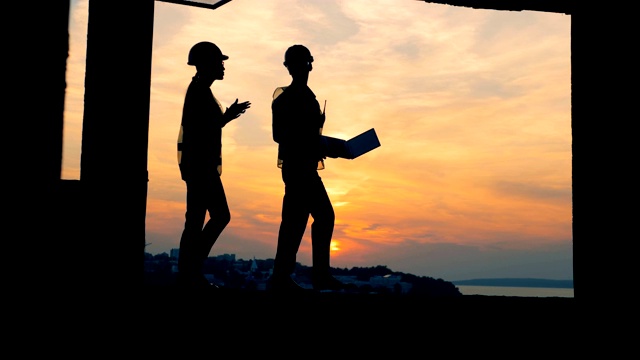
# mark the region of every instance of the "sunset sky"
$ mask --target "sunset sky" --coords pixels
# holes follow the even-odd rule
[[[225,63],[225,79],[212,84],[212,91],[226,107],[236,99],[253,103],[250,109],[223,129],[223,181],[233,218],[209,255],[233,254],[242,259],[274,258],[284,189],[277,163],[277,145],[271,138],[271,96],[276,87],[290,84],[291,79],[282,63],[285,50],[294,43],[308,46],[315,60],[309,83],[320,102],[327,101],[324,134],[346,139],[374,127],[382,146],[356,159],[327,159],[320,173],[334,205],[336,216],[331,266],[345,268],[384,265],[393,270],[452,281],[472,278],[511,277],[573,279],[572,231],[570,15],[552,13],[481,10],[409,0],[234,0],[214,10],[155,1],[148,160],[149,173],[146,230],[147,253],[157,254],[177,248],[184,223],[185,189],[177,164],[176,143],[185,91],[196,69],[186,64],[190,46],[204,40],[215,42],[229,58]],[[88,0],[72,0],[70,18],[70,55],[68,60],[63,159],[63,179],[80,179],[80,163]],[[298,254],[298,262],[311,266],[311,244],[309,227]]]

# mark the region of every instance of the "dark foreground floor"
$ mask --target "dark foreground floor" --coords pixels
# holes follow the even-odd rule
[[[185,291],[174,288],[150,288],[145,293],[141,305],[150,316],[163,318],[175,328],[175,324],[196,323],[217,336],[242,333],[249,338],[246,350],[254,349],[252,343],[259,339],[274,344],[296,344],[303,347],[319,342],[330,347],[335,341],[357,353],[361,351],[375,358],[404,358],[411,356],[426,358],[433,351],[437,352],[446,351],[435,358],[459,358],[464,353],[486,357],[516,346],[515,352],[506,358],[519,358],[534,354],[545,356],[572,355],[576,345],[574,340],[582,327],[575,298],[543,298],[484,296],[464,296],[448,298],[433,298],[422,296],[328,293],[312,293],[293,296],[277,295],[261,291],[248,292],[236,291],[203,292]],[[235,341],[234,337],[225,341]]]
[[[354,332],[368,333],[392,329],[396,333],[465,327],[467,332],[472,328],[480,332],[492,331],[496,333],[520,331],[533,328],[542,329],[549,335],[571,331],[578,316],[575,298],[539,298],[535,297],[469,296],[435,298],[424,296],[367,294],[315,293],[292,295],[279,295],[261,291],[187,291],[176,288],[161,288],[146,288],[142,301],[144,308],[157,315],[192,317],[206,319],[232,319],[236,322],[249,322],[259,327],[263,324],[279,324],[283,326],[300,327],[304,329],[306,325],[318,323],[335,328],[349,329]]]
[[[548,297],[518,297],[469,295],[454,297],[433,297],[417,295],[399,295],[310,292],[302,294],[275,294],[263,291],[224,290],[187,290],[174,287],[146,287],[143,292],[143,301],[150,307],[160,311],[165,308],[168,312],[184,306],[198,312],[199,307],[222,308],[234,311],[238,317],[247,316],[262,318],[308,313],[309,317],[333,318],[339,315],[368,318],[372,317],[401,319],[408,316],[413,319],[442,317],[447,313],[452,316],[468,316],[472,318],[501,318],[506,320],[518,317],[541,320],[548,316],[560,314],[568,319],[576,315],[576,298]]]
[[[574,298],[535,298],[488,296],[464,296],[448,298],[432,298],[421,296],[330,293],[311,293],[300,295],[277,295],[261,291],[189,291],[172,287],[147,287],[142,290],[53,291],[38,299],[30,294],[22,309],[5,306],[8,316],[17,322],[5,327],[13,333],[29,335],[29,339],[46,339],[55,348],[45,347],[41,341],[30,341],[33,350],[46,350],[47,354],[63,354],[68,358],[92,358],[110,355],[120,357],[124,354],[152,357],[183,359],[233,357],[247,357],[287,359],[312,357],[317,358],[333,357],[341,359],[403,359],[412,357],[441,359],[474,357],[507,358],[561,358],[575,354],[579,346],[592,343],[583,335],[583,330],[593,331],[594,326],[583,322]]]

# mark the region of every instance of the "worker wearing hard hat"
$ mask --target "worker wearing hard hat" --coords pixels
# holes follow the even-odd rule
[[[205,41],[195,44],[189,51],[187,65],[195,66],[196,71],[186,91],[178,140],[178,162],[182,180],[186,182],[186,201],[185,224],[180,241],[178,263],[178,285],[215,287],[204,276],[202,267],[218,237],[230,221],[230,212],[221,179],[222,169],[222,129],[226,124],[242,115],[251,106],[249,101],[239,103],[237,98],[226,110],[213,94],[210,88],[214,81],[224,79],[224,61],[230,59],[213,43]],[[205,225],[205,219],[207,211],[210,217]]]

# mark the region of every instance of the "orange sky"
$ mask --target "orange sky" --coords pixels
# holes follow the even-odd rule
[[[285,48],[296,43],[307,45],[316,60],[308,82],[320,101],[327,100],[325,135],[348,138],[374,127],[383,146],[355,160],[328,159],[321,174],[337,212],[332,267],[385,265],[394,270],[449,280],[485,277],[539,277],[572,280],[570,16],[564,14],[478,10],[413,1],[235,0],[215,10],[195,8],[156,1],[153,52],[148,163],[147,251],[154,254],[177,248],[184,220],[185,190],[177,165],[175,147],[185,90],[195,69],[185,64],[188,50],[196,41],[214,41],[230,59],[225,62],[225,79],[212,84],[212,91],[225,106],[237,99],[253,103],[247,113],[223,128],[223,180],[233,217],[210,255],[233,253],[239,258],[272,258],[275,254],[283,187],[276,161],[277,144],[272,141],[270,103],[274,88],[290,83],[290,77],[282,64]],[[87,10],[87,0],[72,1],[64,138],[63,179],[79,179]],[[302,243],[298,261],[311,266],[309,230]]]

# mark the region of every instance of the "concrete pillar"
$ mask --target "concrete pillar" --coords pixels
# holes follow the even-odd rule
[[[114,287],[142,286],[148,173],[147,168],[147,158],[154,6],[154,0],[137,0],[133,1],[89,1],[89,9],[85,90],[85,107],[83,125],[80,181],[82,185],[83,235],[87,258],[79,261],[94,281]]]

